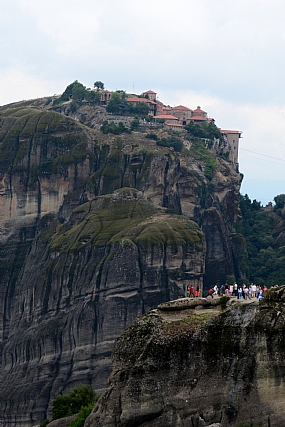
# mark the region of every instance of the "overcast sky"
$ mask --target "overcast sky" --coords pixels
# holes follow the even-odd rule
[[[0,105],[20,100],[62,93],[67,85],[77,79],[87,87],[92,87],[95,80],[102,80],[108,90],[122,89],[137,93],[150,89],[156,91],[161,101],[172,106],[182,104],[194,109],[199,105],[215,119],[218,126],[224,129],[237,129],[243,131],[243,137],[240,141],[239,163],[244,179],[241,192],[266,204],[278,194],[285,193],[285,95],[285,0],[143,0],[1,0],[0,19]]]

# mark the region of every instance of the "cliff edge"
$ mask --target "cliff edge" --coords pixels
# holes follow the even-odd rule
[[[218,426],[223,427],[243,425],[279,427],[284,424],[285,411],[284,406],[285,384],[284,355],[285,308],[284,304],[285,286],[268,292],[265,299],[259,303],[256,299],[247,305],[232,299],[230,306],[221,312],[211,305],[206,308],[201,305],[199,310],[184,305],[175,311],[165,311],[167,306],[154,310],[138,319],[120,336],[116,342],[113,354],[113,367],[109,388],[99,401],[86,422],[85,427],[129,427],[133,426],[158,427],[169,425],[176,427],[197,427]]]
[[[189,284],[206,288],[235,271],[238,278],[241,274],[240,266],[243,244],[241,236],[233,232],[233,224],[239,217],[238,201],[241,176],[231,162],[225,160],[218,145],[207,150],[204,140],[191,145],[184,130],[178,136],[174,131],[155,126],[120,135],[106,134],[66,115],[46,109],[44,100],[36,100],[0,107],[0,383],[0,424],[5,426],[34,425],[51,416],[51,404],[56,394],[67,392],[79,383],[90,383],[97,390],[104,389],[111,369],[110,359],[114,341],[138,316],[154,308],[160,303],[183,296]],[[155,142],[176,136],[184,148],[179,152]],[[100,121],[106,112],[104,107],[100,107]]]

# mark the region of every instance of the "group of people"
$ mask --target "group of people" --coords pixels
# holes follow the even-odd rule
[[[233,296],[238,298],[236,299],[250,299],[254,298],[263,299],[264,293],[268,290],[267,286],[262,287],[253,283],[248,286],[246,284],[238,285],[234,283],[230,285],[227,284],[223,285],[217,284],[213,287],[209,289],[208,294],[213,297],[216,295],[221,296]],[[186,297],[196,298],[201,296],[201,290],[198,285],[195,290],[193,285],[187,287],[186,293]]]
[[[189,285],[191,286],[187,286],[186,295],[186,297],[191,297],[189,298],[194,297],[192,298],[196,297],[200,297],[201,295],[201,290],[199,286],[200,285],[198,285],[195,290],[193,285]]]
[[[244,284],[238,286],[236,282],[230,285],[216,285],[208,291],[208,294],[212,296],[216,295],[223,296],[234,296],[238,299],[250,299],[255,298],[262,299],[265,293],[268,289],[265,285],[262,289],[262,287],[253,283],[248,286]]]

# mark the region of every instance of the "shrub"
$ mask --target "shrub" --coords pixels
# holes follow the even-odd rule
[[[82,407],[79,412],[78,416],[73,420],[71,421],[70,426],[71,427],[84,427],[84,424],[86,419],[90,414],[94,406],[94,404],[90,404],[90,405]]]
[[[72,409],[70,404],[70,400],[68,395],[62,395],[58,394],[55,398],[53,402],[52,407],[53,420],[65,417],[73,414]]]
[[[76,387],[69,393],[70,403],[73,409],[73,413],[75,413],[79,412],[82,407],[92,404],[94,405],[95,399],[95,392],[92,386],[90,385],[86,385],[80,384],[80,385]]]
[[[74,113],[79,107],[79,105],[73,100],[70,104],[70,105],[69,107],[71,112]]]
[[[69,416],[78,413],[82,407],[85,407],[90,405],[94,406],[95,402],[97,401],[99,396],[96,395],[91,385],[86,385],[80,384],[72,390],[68,395],[64,395],[58,394],[53,401],[52,406],[53,420]]]
[[[200,138],[204,138],[208,139],[212,141],[214,140],[214,138],[218,139],[222,138],[220,131],[214,123],[210,122],[204,122],[200,124],[197,124],[192,121],[190,121],[185,127],[185,128],[192,137]],[[211,144],[210,143],[209,148],[211,148]]]
[[[154,133],[153,132],[146,134],[146,135],[145,137],[149,139],[151,139],[156,141],[158,140],[158,136]]]
[[[226,296],[222,296],[220,299],[220,302],[222,310],[224,310],[226,307],[227,302],[230,300],[230,297]]]
[[[163,138],[159,140],[157,138],[157,140],[156,144],[160,146],[170,147],[174,149],[174,151],[179,152],[182,150],[183,146],[183,144],[181,140],[180,139],[173,136],[168,138]]]
[[[104,134],[109,134],[109,133],[117,135],[124,133],[131,133],[131,130],[128,128],[121,122],[117,125],[112,120],[109,124],[108,120],[104,121],[100,129]]]
[[[212,179],[214,172],[217,168],[217,164],[215,159],[211,153],[206,149],[205,145],[205,141],[198,139],[194,139],[190,149],[190,153],[192,156],[197,158],[203,161],[205,168],[205,176],[210,180]]]
[[[74,107],[78,103],[78,105],[77,109],[81,104],[81,103],[84,98],[90,102],[95,104],[100,102],[100,94],[96,92],[87,90],[86,87],[76,80],[75,81],[67,86],[65,90],[60,97],[56,98],[53,102],[53,105],[56,105],[70,100],[71,98],[74,103]],[[75,109],[73,112],[76,111]]]
[[[138,117],[135,117],[133,121],[131,123],[131,130],[137,130],[139,127],[140,121]]]

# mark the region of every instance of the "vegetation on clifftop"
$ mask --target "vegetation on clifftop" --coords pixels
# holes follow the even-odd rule
[[[70,108],[74,112],[81,104],[83,99],[92,104],[99,104],[100,100],[100,92],[96,91],[87,90],[85,86],[76,80],[67,86],[65,90],[60,97],[56,98],[53,102],[53,107],[61,103],[66,102],[72,100]]]
[[[116,192],[114,197],[110,196],[102,198],[102,203],[100,207],[96,208],[98,202],[95,200],[75,209],[74,214],[78,212],[87,212],[81,222],[69,230],[59,235],[52,240],[51,245],[51,250],[79,251],[88,243],[95,247],[101,247],[127,241],[144,247],[148,245],[163,247],[166,243],[175,253],[179,245],[184,245],[198,252],[203,249],[203,234],[196,223],[183,216],[174,215],[176,216],[165,215],[143,198],[137,190],[131,189],[121,189]],[[129,193],[128,200],[124,198],[120,200],[120,194]]]
[[[192,121],[190,121],[185,127],[185,128],[191,137],[198,138],[203,138],[208,139],[212,141],[216,139],[222,140],[222,135],[220,131],[216,125],[211,121],[210,122],[206,121],[201,123],[202,124],[197,124]]]
[[[206,177],[211,180],[213,177],[214,173],[217,168],[217,163],[213,154],[210,153],[207,149],[205,145],[205,141],[195,138],[193,142],[192,143],[189,153],[190,155],[199,160],[202,160],[205,166],[205,170],[204,172]]]
[[[237,232],[241,233],[245,237],[246,241],[247,256],[249,273],[248,279],[252,282],[262,285],[272,286],[276,284],[282,285],[285,284],[285,244],[285,217],[284,213],[285,195],[283,200],[282,195],[276,196],[276,204],[274,208],[265,209],[261,205],[261,203],[256,200],[251,201],[248,195],[241,195],[240,200],[240,206],[242,217],[242,221],[235,224],[234,226]]]
[[[55,420],[77,414],[79,415],[75,419],[70,422],[70,427],[83,427],[85,420],[90,413],[98,399],[99,399],[99,395],[97,395],[91,385],[80,384],[73,389],[67,394],[58,394],[53,401],[52,406],[52,410],[53,420]],[[50,422],[47,418],[40,425],[40,427],[46,427]]]

